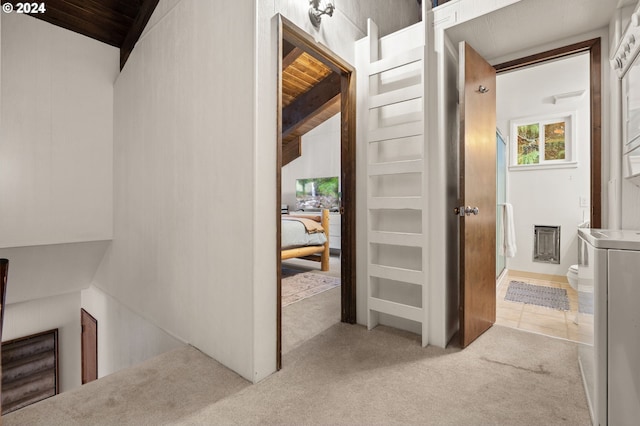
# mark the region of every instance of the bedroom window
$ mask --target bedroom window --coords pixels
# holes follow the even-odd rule
[[[511,121],[511,170],[522,170],[544,168],[576,167],[575,145],[574,128],[575,121],[573,112],[556,116],[544,117],[537,117],[515,120]]]

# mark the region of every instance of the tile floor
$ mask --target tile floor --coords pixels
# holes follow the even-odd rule
[[[592,320],[585,315],[581,315],[575,323],[578,307],[578,294],[567,282],[532,278],[510,275],[497,287],[496,316],[496,324],[583,343],[592,343],[592,336],[588,329],[586,321]],[[506,292],[510,281],[520,281],[535,285],[562,288],[566,289],[570,306],[570,311],[563,311],[535,305],[515,302],[505,300]]]

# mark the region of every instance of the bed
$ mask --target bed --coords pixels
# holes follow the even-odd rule
[[[290,214],[282,215],[281,224],[281,232],[282,260],[298,258],[320,262],[322,271],[329,271],[329,210],[322,210],[322,212],[314,213]]]

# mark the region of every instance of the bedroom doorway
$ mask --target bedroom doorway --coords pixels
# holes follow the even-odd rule
[[[292,130],[302,125],[309,130],[338,113],[339,151],[339,201],[331,213],[334,218],[334,226],[329,229],[335,229],[335,217],[339,219],[340,239],[331,241],[324,250],[329,250],[329,244],[338,254],[340,285],[340,322],[356,323],[356,249],[355,228],[356,222],[355,199],[356,192],[355,185],[355,71],[353,67],[285,18],[279,15],[279,21],[277,134],[276,187],[278,215],[277,224],[277,336],[276,349],[277,369],[281,369],[283,341],[282,263],[283,257],[281,238],[282,233],[281,214],[290,207],[283,206],[282,187],[282,166],[302,155],[302,144],[301,133],[297,134]],[[297,77],[312,80],[311,87],[301,91],[296,99],[288,99],[283,90],[283,78],[285,69],[297,61],[304,72]],[[299,176],[300,180],[317,176]],[[290,257],[292,253],[287,253],[285,257]],[[324,114],[325,120],[318,117]],[[294,106],[286,109],[284,105]]]

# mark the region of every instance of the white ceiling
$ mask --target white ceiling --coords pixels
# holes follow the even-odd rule
[[[451,28],[446,31],[456,46],[459,41],[466,40],[477,51],[491,62],[491,58],[499,58],[538,46],[547,44],[608,26],[617,8],[633,4],[638,0],[523,0],[510,6]]]

